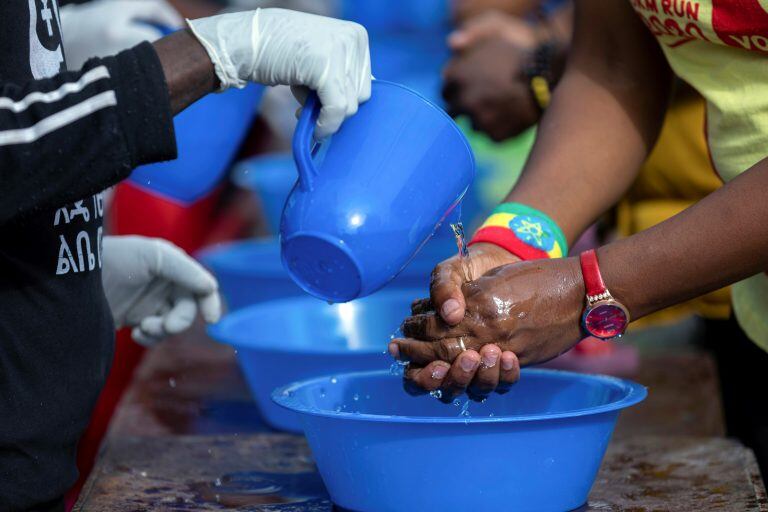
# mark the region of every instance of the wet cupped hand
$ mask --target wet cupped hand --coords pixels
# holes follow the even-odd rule
[[[457,323],[452,316],[449,322],[436,312],[441,311],[435,298],[446,286],[433,286],[433,299],[414,303],[411,316],[404,321],[402,328],[405,338],[394,340],[389,349],[393,356],[410,362],[405,377],[424,390],[442,389],[452,396],[469,388],[470,393],[482,396],[504,384],[510,384],[518,380],[520,366],[547,361],[566,351],[581,338],[580,321],[584,292],[578,261],[573,258],[552,260],[539,260],[496,266],[475,280],[461,284],[460,289],[464,303],[463,316]],[[452,265],[449,260],[441,265]]]
[[[440,312],[441,319],[451,325],[456,325],[464,318],[466,304],[462,288],[465,283],[497,267],[519,261],[517,257],[505,250],[493,244],[480,243],[469,247],[469,258],[462,259],[457,255],[437,265],[432,274],[430,288],[432,297],[415,301],[412,307],[412,315]],[[502,353],[497,347],[490,345],[479,353],[473,350],[452,361],[453,366],[447,361],[434,361],[425,368],[415,363],[411,363],[406,374],[406,387],[431,390],[444,386],[448,389],[462,389],[467,387],[469,381],[476,381],[472,388],[481,393],[485,390],[498,388],[498,382],[512,383],[518,379],[519,367],[515,355],[510,352]],[[398,357],[398,344],[393,342],[390,346],[390,351],[394,357]]]

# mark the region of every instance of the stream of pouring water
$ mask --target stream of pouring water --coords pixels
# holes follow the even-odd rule
[[[464,230],[463,223],[460,221],[449,224],[455,237],[464,280],[466,282],[471,281],[471,276],[469,256]],[[459,416],[464,417],[466,423],[471,415],[469,411],[470,401],[467,397],[463,403],[457,399],[453,401],[454,406],[461,407]],[[407,362],[403,361],[394,361],[390,367],[390,373],[394,375],[403,375]],[[400,338],[404,335],[399,328],[391,334],[390,339]],[[436,390],[429,393],[433,398],[438,399],[442,397],[442,390]],[[385,350],[384,354],[388,353]]]
[[[458,220],[458,222],[450,224],[450,226],[456,239],[458,254],[463,274],[464,281],[467,282],[471,281],[471,273],[469,267],[469,255],[462,222]]]

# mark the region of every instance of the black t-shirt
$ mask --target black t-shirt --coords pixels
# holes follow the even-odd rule
[[[66,72],[56,0],[1,0],[0,5],[0,511],[40,510],[59,499],[77,478],[75,459],[77,442],[83,431],[112,362],[114,326],[101,282],[101,251],[103,204],[101,191],[122,179],[138,164],[176,157],[167,90],[161,68],[152,46],[146,43],[112,58],[91,60],[80,72]]]

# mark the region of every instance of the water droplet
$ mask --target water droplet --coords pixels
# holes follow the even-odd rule
[[[442,390],[438,389],[436,390],[430,391],[430,396],[434,397],[432,398],[438,399],[442,398]]]
[[[494,417],[495,415],[492,411],[490,414],[489,412],[489,417]]]
[[[338,381],[337,377],[331,377],[330,381],[332,385],[333,384],[337,384],[338,382]]]
[[[358,394],[354,394],[353,396],[353,400],[355,401],[359,401],[359,397],[360,398]]]
[[[390,369],[390,374],[394,375],[401,376],[404,374],[404,369],[407,364],[407,362],[400,361],[396,361],[391,364]]]
[[[148,475],[146,471],[142,471],[139,473],[141,477],[147,477]]]
[[[176,386],[176,382],[175,378],[169,378],[168,381],[169,385],[171,388],[175,388]]]
[[[222,482],[220,478],[216,478],[214,482],[214,486],[216,487],[220,487],[222,484]]]
[[[326,396],[326,392],[325,388],[321,388],[319,394],[319,395],[321,398],[325,398]]]

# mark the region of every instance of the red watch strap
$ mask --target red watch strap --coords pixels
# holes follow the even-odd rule
[[[600,272],[597,255],[595,249],[591,249],[581,253],[580,258],[581,269],[587,296],[594,296],[606,292],[606,287],[604,283]]]

